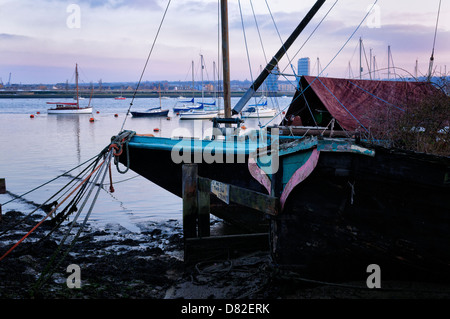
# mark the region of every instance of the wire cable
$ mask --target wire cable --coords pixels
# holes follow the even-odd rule
[[[140,77],[137,85],[135,90],[129,107],[126,114],[120,131],[123,131],[124,126],[127,118],[129,114],[135,98],[138,90],[142,81],[142,79],[146,69],[152,53],[158,37],[168,10],[171,0],[169,0],[165,10],[161,21],[157,30],[157,32],[153,42],[149,53]]]
[[[353,32],[338,51],[335,55],[320,73],[315,77],[311,83],[309,83],[307,87],[303,90],[300,93],[292,102],[283,109],[283,111],[286,109],[307,90],[332,63],[342,51],[353,37],[359,29],[368,16],[372,11],[374,6],[377,4],[378,0],[375,0],[370,10],[368,10],[368,11],[359,24]],[[280,112],[263,126],[264,127],[271,123],[277,116],[281,114],[281,112]]]

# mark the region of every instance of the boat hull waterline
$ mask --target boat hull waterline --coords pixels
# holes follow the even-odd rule
[[[289,267],[299,267],[312,278],[332,280],[358,279],[367,276],[365,267],[373,263],[381,267],[386,277],[392,279],[429,277],[433,275],[450,280],[450,251],[446,248],[450,238],[448,231],[450,223],[450,202],[443,199],[450,191],[449,177],[450,163],[425,160],[409,155],[399,154],[395,156],[388,150],[373,151],[350,141],[305,139],[294,142],[293,146],[280,150],[279,163],[281,186],[282,211],[267,224],[267,217],[246,208],[231,206],[217,200],[211,209],[211,213],[224,220],[248,229],[267,228],[272,233],[271,250],[278,265]],[[150,137],[134,136],[128,144],[130,169],[181,198],[182,186],[182,164],[173,161],[173,148],[180,140]],[[256,179],[247,151],[244,162],[228,163],[197,161],[199,176],[268,194],[270,190],[270,175],[266,175],[266,184]],[[197,148],[185,149],[192,151],[191,159],[201,159],[208,146],[207,141],[197,141]],[[218,154],[234,148],[236,157],[239,152],[237,145],[220,146],[215,144],[209,147]],[[425,170],[427,178],[418,179],[414,174],[404,175],[404,171],[420,169]],[[126,155],[122,154],[120,161],[126,165]]]

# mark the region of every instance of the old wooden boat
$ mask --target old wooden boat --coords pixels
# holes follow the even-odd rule
[[[250,209],[227,204],[211,196],[211,213],[231,223],[250,229],[266,229],[270,234],[270,248],[275,263],[278,267],[298,270],[305,277],[321,280],[366,280],[368,265],[375,264],[380,267],[383,279],[406,280],[450,280],[450,232],[450,158],[396,149],[381,145],[365,138],[367,132],[378,119],[371,114],[383,108],[389,115],[412,98],[425,99],[435,93],[429,84],[388,81],[365,81],[312,77],[303,77],[282,123],[252,136],[218,135],[212,140],[180,139],[161,138],[141,135],[131,132],[122,132],[114,140],[122,143],[119,161],[134,171],[176,195],[182,196],[182,163],[197,163],[200,176],[270,195],[279,199],[279,208],[276,214],[268,216]],[[248,101],[285,51],[324,2],[318,0],[314,7],[232,110],[232,114],[239,114]],[[228,117],[229,123],[236,122],[239,129],[239,121]],[[315,105],[310,110],[308,104]]]
[[[73,103],[69,102],[46,102],[49,104],[55,105],[55,107],[47,109],[47,114],[92,114],[93,109],[90,105],[91,98],[87,107],[81,107],[79,103],[80,97],[78,91],[79,91],[78,80],[78,65],[76,64],[75,68],[76,90],[76,96],[73,98],[77,101]]]

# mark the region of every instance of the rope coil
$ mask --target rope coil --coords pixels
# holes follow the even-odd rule
[[[131,139],[136,133],[133,131],[124,130],[119,135],[111,137],[111,143],[108,148],[108,151],[112,149],[114,158],[114,163],[119,173],[124,174],[129,170],[130,162],[128,147],[128,144]],[[126,169],[122,171],[119,167],[119,158],[123,152],[124,144],[126,149]]]

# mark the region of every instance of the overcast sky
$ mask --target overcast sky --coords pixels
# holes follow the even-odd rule
[[[169,0],[0,0],[0,77],[5,84],[11,72],[11,83],[43,83],[72,82],[75,63],[79,65],[81,82],[99,82],[138,81]],[[287,58],[280,61],[280,68],[290,75],[297,71],[297,59],[303,57],[310,57],[313,76],[317,74],[317,60],[321,70],[330,64],[323,72],[323,76],[338,77],[357,76],[359,63],[359,37],[363,39],[365,54],[363,58],[365,73],[371,50],[379,70],[388,67],[388,46],[391,46],[393,64],[401,75],[414,74],[416,59],[419,64],[419,75],[426,74],[431,53],[439,4],[439,0],[398,0],[394,1],[378,0],[375,10],[354,34],[374,0],[328,0],[288,52],[288,57],[292,60],[293,70]],[[213,80],[213,62],[218,62],[218,0],[172,0],[143,79],[148,81],[165,80],[191,80],[191,60],[195,63],[195,80],[200,80],[200,53],[204,56],[206,69],[204,79]],[[229,5],[231,79],[252,80],[266,63],[265,55],[268,60],[277,52],[281,45],[276,29],[284,42],[316,1],[312,0],[240,0],[230,0]],[[437,73],[450,70],[450,1],[442,0],[438,31],[436,41],[434,66]],[[298,53],[305,41],[331,7],[334,7],[314,34]],[[387,70],[378,71],[377,76],[387,76]],[[243,29],[247,42],[250,66],[248,62]],[[255,18],[258,24],[260,38],[255,23]],[[244,29],[242,23],[240,11],[243,17]],[[353,33],[353,37],[344,45]]]

